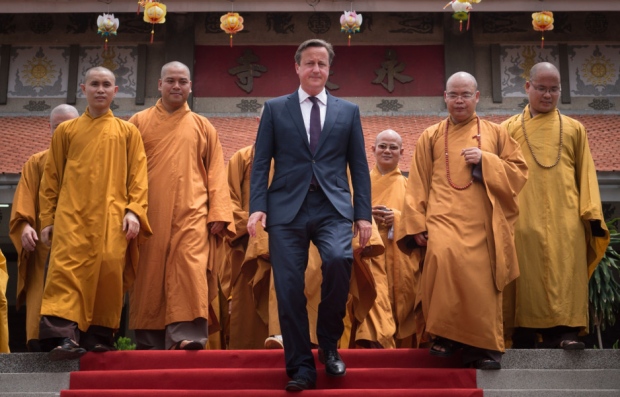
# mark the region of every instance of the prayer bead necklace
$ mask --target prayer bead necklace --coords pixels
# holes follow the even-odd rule
[[[446,172],[447,180],[451,187],[457,190],[465,190],[473,184],[474,178],[473,178],[464,186],[456,186],[453,182],[450,175],[449,161],[448,144],[448,132],[450,121],[449,123],[449,116],[446,120],[446,126],[444,135],[445,139],[445,152]],[[476,115],[477,123],[477,135],[473,136],[472,139],[478,139],[478,146],[477,144],[478,149],[481,149],[480,121],[480,119]]]
[[[526,130],[524,118],[525,118],[525,108],[523,112],[521,121],[523,133],[524,135],[529,149],[535,162],[541,167],[548,169],[552,168],[558,164],[560,160],[562,152],[563,142],[563,124],[561,115],[559,109],[556,108],[560,124],[559,144],[558,153],[556,160],[553,164],[549,166],[541,164],[537,158],[530,143]]]

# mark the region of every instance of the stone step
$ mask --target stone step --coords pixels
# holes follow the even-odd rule
[[[0,383],[2,391],[0,396],[4,396],[5,393],[48,393],[52,392],[58,394],[60,390],[69,388],[69,383],[70,373],[0,373]]]
[[[478,387],[487,390],[502,390],[506,389],[515,390],[532,390],[536,389],[555,390],[560,390],[567,389],[574,390],[578,389],[605,390],[611,390],[620,389],[620,369],[505,369],[497,371],[477,371],[477,377]]]
[[[589,349],[578,351],[567,351],[560,349],[512,349],[506,351],[502,358],[502,369],[620,369],[620,350],[616,349]]]
[[[0,354],[0,373],[59,373],[70,372],[79,370],[79,360],[73,360],[52,362],[47,357],[47,353],[12,353],[10,354]]]

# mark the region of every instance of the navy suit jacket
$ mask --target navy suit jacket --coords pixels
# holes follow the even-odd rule
[[[315,154],[311,153],[299,101],[299,96],[297,92],[270,100],[265,103],[257,135],[251,178],[250,213],[263,210],[267,215],[267,227],[277,225],[290,223],[298,212],[307,194],[313,172],[322,190],[339,213],[353,222],[362,219],[371,221],[371,195],[370,180],[359,110],[357,105],[328,94],[325,119]],[[271,185],[267,188],[272,157],[274,161],[274,173]],[[354,193],[352,201],[347,172],[347,164],[350,171]]]

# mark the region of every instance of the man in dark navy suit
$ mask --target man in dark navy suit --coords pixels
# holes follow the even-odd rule
[[[351,243],[352,237],[359,234],[361,248],[365,246],[371,235],[371,198],[369,173],[358,106],[328,94],[325,88],[334,54],[332,46],[323,40],[311,39],[301,44],[295,55],[295,68],[300,80],[300,88],[292,94],[266,101],[258,131],[251,179],[249,233],[255,236],[258,221],[267,228],[285,355],[287,374],[291,379],[285,387],[289,392],[315,388],[317,375],[311,346],[304,288],[304,274],[307,264],[310,240],[318,247],[322,262],[322,283],[317,328],[319,343],[319,358],[329,376],[345,376],[346,368],[337,351],[337,344],[342,334],[353,256]],[[272,158],[274,162],[274,173],[271,185],[267,187]],[[350,172],[353,193],[348,181],[347,168]]]

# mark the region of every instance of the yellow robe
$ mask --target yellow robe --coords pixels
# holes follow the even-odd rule
[[[448,185],[446,163],[444,133],[448,121],[445,120],[426,129],[418,141],[411,164],[401,230],[397,236],[408,236],[398,243],[404,248],[415,234],[427,231],[429,239],[421,278],[420,293],[427,330],[430,334],[447,338],[475,347],[497,351],[504,351],[502,320],[502,289],[519,274],[514,243],[513,227],[518,215],[517,195],[525,183],[527,176],[527,166],[517,142],[510,138],[505,129],[495,124],[480,119],[483,183],[476,181],[466,190],[457,190]],[[461,154],[462,148],[477,146],[477,118],[475,114],[470,119],[457,125],[450,122],[448,151],[451,177],[457,186],[463,186],[472,179],[471,167],[466,165]]]
[[[519,113],[503,123],[513,138],[520,144],[529,168],[528,182],[519,195],[521,215],[516,223],[515,234],[516,245],[521,274],[505,297],[507,310],[506,317],[507,327],[547,328],[561,325],[588,329],[588,279],[604,254],[610,238],[604,221],[595,167],[590,151],[585,128],[578,121],[562,115],[563,146],[559,164],[549,169],[540,167],[535,161],[525,139]],[[558,153],[560,123],[556,110],[531,118],[528,106],[525,110],[525,122],[528,139],[537,158],[543,165],[551,165],[556,161]],[[598,221],[605,231],[605,237],[593,237],[590,221]]]
[[[8,317],[8,305],[6,296],[6,292],[8,280],[8,276],[6,260],[1,250],[0,251],[0,353],[10,353],[9,346]]]
[[[123,218],[128,209],[137,215],[141,223],[140,241],[152,234],[146,217],[147,205],[147,167],[144,149],[139,131],[133,125],[114,117],[111,111],[96,118],[91,117],[88,108],[82,116],[61,124],[54,133],[40,188],[40,213],[41,229],[53,224],[54,230],[49,264],[40,315],[54,316],[77,322],[80,330],[86,331],[91,324],[116,329],[120,324],[120,316],[123,303],[123,271],[125,266],[127,246],[126,234],[122,229]]]
[[[209,319],[209,304],[217,295],[217,287],[209,290],[208,286],[217,286],[217,276],[220,264],[210,261],[209,247],[218,244],[208,239],[219,238],[208,233],[208,223],[219,221],[228,222],[223,234],[234,234],[231,203],[225,176],[225,167],[221,145],[215,129],[207,119],[191,111],[187,104],[170,115],[164,108],[160,99],[156,105],[132,116],[130,122],[136,125],[142,134],[148,162],[149,198],[149,221],[153,229],[153,237],[140,247],[140,257],[134,286],[130,293],[130,329],[162,330],[170,323],[193,321],[198,318]]]
[[[256,274],[258,263],[255,261],[244,264],[249,235],[247,231],[250,191],[250,180],[251,166],[253,159],[253,146],[247,146],[234,154],[229,161],[227,168],[228,174],[228,184],[233,205],[236,233],[234,237],[226,239],[227,259],[226,263],[227,269],[230,274],[230,294],[231,304],[229,349],[264,349],[264,342],[268,335],[267,323],[259,315],[253,296],[252,281]]]
[[[363,251],[359,245],[359,237],[353,237],[352,244],[354,252],[354,258],[350,288],[349,310],[351,327],[350,333],[355,333],[354,342],[368,341],[378,343],[384,348],[396,348],[394,336],[396,330],[396,326],[392,312],[392,307],[389,294],[388,277],[384,255],[385,251],[384,244],[376,224],[373,218],[371,238]],[[357,346],[351,342],[349,335],[348,346],[352,347]],[[341,347],[346,347],[345,341],[341,339]],[[345,334],[343,339],[347,337],[345,328]]]
[[[395,237],[388,238],[389,228],[383,225],[377,225],[385,247],[385,253],[382,259],[386,262],[388,276],[390,300],[396,323],[396,339],[410,338],[415,332],[416,328],[414,309],[419,280],[419,264],[421,257],[419,249],[414,250],[410,256],[405,254],[398,248]],[[393,230],[397,231],[402,219],[402,209],[404,208],[407,179],[398,168],[383,176],[376,166],[370,171],[372,194],[372,206],[384,205],[394,212],[394,219]]]
[[[45,266],[49,253],[49,248],[41,242],[39,212],[39,188],[47,156],[48,149],[31,156],[22,168],[22,174],[14,195],[10,223],[10,237],[18,254],[17,303],[17,310],[25,303],[27,308],[26,323],[26,341],[39,339],[39,329],[40,313],[44,284]],[[35,229],[39,238],[34,251],[30,252],[22,248],[21,237],[24,227],[28,224]]]

